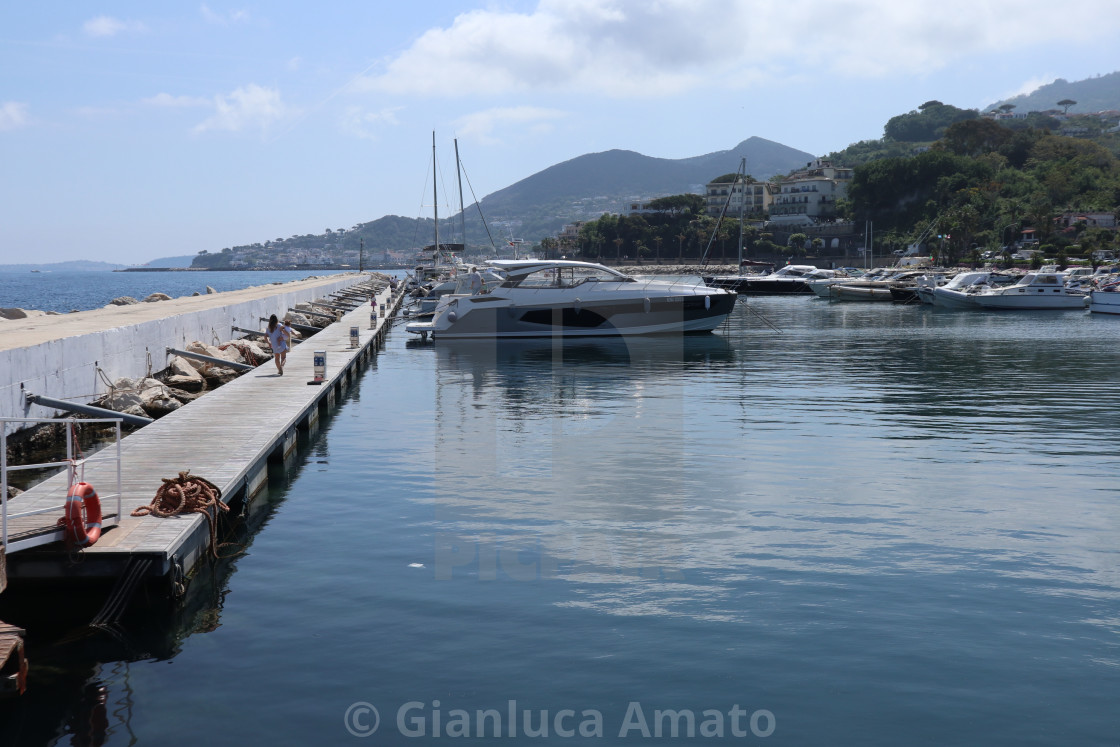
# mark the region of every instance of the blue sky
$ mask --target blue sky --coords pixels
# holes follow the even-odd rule
[[[0,263],[92,259],[129,263],[350,226],[388,214],[430,216],[431,133],[435,130],[445,185],[453,185],[452,138],[458,138],[465,171],[479,198],[576,155],[620,148],[669,159],[728,149],[754,135],[820,155],[881,134],[886,120],[933,98],[962,107],[980,107],[1062,77],[1071,81],[1120,70],[1120,4],[1113,0],[1082,0],[1068,4],[1034,0],[790,0],[780,3],[692,0],[547,0],[496,2],[212,2],[95,2],[3,3],[0,20]]]

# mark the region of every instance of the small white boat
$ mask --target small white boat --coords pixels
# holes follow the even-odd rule
[[[814,279],[807,280],[806,283],[812,292],[819,297],[828,299],[830,296],[830,288],[833,284],[850,282],[862,279],[866,279],[867,275],[861,270],[857,268],[840,268],[832,272],[832,276],[821,277]]]
[[[980,307],[990,309],[1018,309],[1027,310],[1070,309],[1085,309],[1089,303],[1089,295],[1084,291],[1067,286],[1063,273],[1046,273],[1036,272],[1027,274],[1015,284],[997,288],[986,288],[972,296],[972,300]]]
[[[1093,290],[1089,294],[1090,300],[1089,307],[1091,312],[1116,315],[1120,315],[1120,280]]]
[[[506,280],[488,292],[463,294],[455,293],[443,296],[431,321],[408,323],[404,329],[423,338],[463,339],[525,338],[557,336],[584,337],[709,332],[721,324],[732,311],[737,297],[734,292],[693,283],[658,280],[638,280],[596,263],[564,260],[491,260],[488,264],[503,273]]]
[[[896,298],[892,288],[901,284],[912,285],[917,277],[925,273],[925,271],[906,271],[904,272],[891,272],[886,275],[872,278],[867,276],[850,282],[836,283],[830,286],[830,299],[836,301],[872,301],[891,302]]]

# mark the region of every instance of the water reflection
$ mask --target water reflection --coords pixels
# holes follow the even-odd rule
[[[1120,582],[1112,533],[1097,531],[1079,516],[1106,514],[1115,529],[1115,479],[1120,391],[1110,352],[1116,338],[1084,334],[1084,319],[1071,314],[1042,319],[934,314],[914,307],[819,306],[800,298],[753,304],[778,331],[742,310],[725,331],[702,339],[494,345],[435,345],[435,509],[438,526],[437,555],[450,575],[485,579],[563,579],[579,599],[560,601],[616,614],[750,621],[757,613],[743,600],[760,574],[789,573],[789,583],[844,584],[853,576],[977,571],[1061,584],[1062,592],[1116,600]]]

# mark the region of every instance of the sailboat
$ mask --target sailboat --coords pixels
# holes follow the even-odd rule
[[[813,293],[807,284],[811,280],[831,276],[832,270],[819,270],[813,265],[787,265],[769,274],[764,273],[704,276],[703,281],[708,286],[732,290],[739,294],[748,295],[799,294]],[[744,265],[753,264],[746,262],[744,255],[743,232],[746,197],[746,174],[745,157],[736,173],[734,184],[743,184],[739,210],[738,265],[741,272]],[[719,220],[725,215],[734,187],[733,185]],[[714,231],[707,249],[709,250],[715,237]],[[708,250],[706,249],[703,260],[707,259]],[[770,263],[763,266],[774,268]]]
[[[435,131],[432,136],[433,207],[434,227],[434,241],[432,245],[424,247],[421,251],[432,253],[431,260],[416,267],[416,282],[420,285],[445,278],[463,267],[462,260],[455,253],[463,251],[466,245],[440,242],[438,206],[438,176],[437,171]]]

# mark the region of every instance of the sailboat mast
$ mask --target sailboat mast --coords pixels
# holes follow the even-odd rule
[[[463,199],[462,178],[457,141],[456,137],[454,144],[457,172],[458,186],[460,202],[461,236],[464,256],[466,252],[465,212]]]
[[[438,202],[437,179],[436,148],[435,133],[433,130],[432,139],[433,161],[433,190],[434,234],[435,239],[434,248],[435,252],[434,257],[438,265],[438,260],[442,253],[440,247],[438,221]]]
[[[743,229],[744,215],[746,196],[746,184],[745,157],[742,157],[739,172],[742,178],[741,185],[739,220],[738,253],[738,265],[740,273],[743,262]]]

